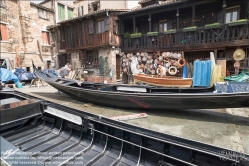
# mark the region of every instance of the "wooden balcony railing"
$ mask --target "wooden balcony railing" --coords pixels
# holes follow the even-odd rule
[[[139,49],[162,48],[183,48],[186,46],[210,44],[225,43],[234,43],[234,41],[244,41],[248,43],[249,39],[249,22],[244,23],[246,24],[236,25],[230,26],[226,24],[221,26],[209,29],[205,29],[205,27],[198,28],[192,31],[187,31],[179,30],[174,33],[169,34],[161,33],[155,36],[143,35],[140,37],[133,38],[129,37],[121,37],[121,49],[125,50],[130,49]]]

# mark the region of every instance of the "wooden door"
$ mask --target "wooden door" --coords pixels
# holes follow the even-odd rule
[[[120,79],[120,56],[116,54],[116,79]]]

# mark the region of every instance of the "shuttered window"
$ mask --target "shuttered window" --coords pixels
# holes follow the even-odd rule
[[[0,23],[0,40],[4,41],[8,41],[8,35],[7,28],[6,24],[4,24]]]
[[[5,7],[5,0],[0,0],[0,6]]]
[[[73,18],[73,9],[68,7],[68,19]]]
[[[80,17],[84,15],[84,10],[83,6],[79,6],[81,7],[78,7],[78,17]]]
[[[104,24],[104,19],[100,19],[102,20],[96,20],[96,25],[95,23],[96,27],[96,31],[94,32],[98,33],[102,33],[106,31],[105,30],[104,27],[105,29]]]
[[[46,45],[50,45],[49,34],[49,32],[42,31],[42,44]]]
[[[65,6],[61,4],[58,3],[58,19],[61,20],[65,20]]]

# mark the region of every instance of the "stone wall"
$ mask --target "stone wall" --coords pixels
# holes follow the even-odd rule
[[[116,51],[111,49],[112,48],[102,48],[98,49],[99,67],[98,69],[90,70],[85,70],[89,72],[86,74],[85,75],[85,80],[92,82],[100,82],[102,83],[106,81],[108,83],[115,83],[116,81]]]

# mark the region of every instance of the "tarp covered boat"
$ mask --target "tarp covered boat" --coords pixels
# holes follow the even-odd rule
[[[32,99],[32,97],[18,92],[1,92],[1,100],[9,100],[2,105],[1,111],[7,112],[17,108],[27,108],[25,109],[15,109],[15,116],[10,116],[6,113],[0,118],[9,120],[0,122],[1,161],[1,165],[6,165],[25,166],[29,165],[64,166],[68,165],[95,166],[133,166],[137,165],[152,166],[195,166],[200,165],[217,166],[229,166],[234,165],[243,166],[247,166],[249,159],[249,155],[233,151],[223,148],[170,135],[161,133],[130,125],[103,117],[101,118],[95,115],[64,106],[38,99]],[[16,102],[23,102],[27,100],[34,100],[34,102],[18,107],[14,107]],[[231,154],[236,157],[230,157]]]
[[[134,75],[133,76],[134,82],[140,82],[155,86],[172,87],[191,87],[193,78],[181,78],[170,76],[165,76],[159,77],[156,75],[138,74]]]
[[[249,91],[240,91],[244,89],[242,88],[238,89],[237,91],[231,92],[220,91],[219,89],[207,88],[170,88],[150,86],[143,86],[127,85],[119,84],[111,85],[98,83],[84,82],[80,83],[75,80],[59,78],[55,76],[48,75],[40,71],[34,66],[34,72],[36,76],[45,81],[50,85],[62,92],[78,100],[95,104],[103,105],[113,107],[125,108],[134,109],[151,109],[149,110],[158,109],[164,110],[167,109],[205,109],[226,108],[230,108],[249,107]],[[244,85],[240,85],[248,88],[249,84]],[[222,86],[216,86],[221,88],[225,88]]]

